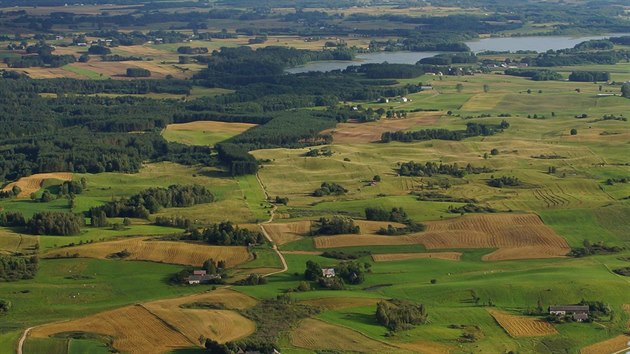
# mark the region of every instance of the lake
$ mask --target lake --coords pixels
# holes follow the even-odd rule
[[[540,52],[544,52],[551,49],[556,50],[561,49],[570,48],[583,41],[607,38],[611,36],[618,36],[626,34],[610,34],[608,35],[575,37],[567,36],[548,36],[514,37],[507,38],[499,37],[486,38],[479,40],[466,42],[473,52],[479,52],[488,50],[495,51],[505,51],[532,50]],[[358,65],[372,63],[380,63],[384,62],[402,64],[414,64],[421,59],[434,56],[439,52],[415,52],[399,51],[397,52],[384,52],[357,54],[356,59],[352,61],[317,61],[308,63],[305,65],[287,69],[286,72],[291,73],[301,73],[313,71],[325,72],[335,70],[342,70],[352,65]]]

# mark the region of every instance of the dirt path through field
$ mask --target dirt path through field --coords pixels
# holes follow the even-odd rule
[[[278,249],[277,245],[273,241],[273,240],[262,225],[267,224],[272,222],[277,208],[274,204],[273,206],[270,215],[269,219],[265,221],[258,224],[263,234],[272,245],[272,248],[279,257],[283,265],[283,269],[265,274],[262,276],[267,277],[276,274],[282,273],[288,271],[288,265],[283,255]],[[264,193],[266,199],[269,199],[269,195],[258,173],[257,172],[256,177],[258,182]]]

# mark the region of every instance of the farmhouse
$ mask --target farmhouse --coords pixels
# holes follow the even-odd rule
[[[221,279],[221,275],[219,274],[206,274],[206,270],[201,270],[197,271],[194,271],[194,274],[190,276],[186,279],[189,285],[204,284],[210,283],[212,280]]]
[[[575,321],[581,322],[588,319],[589,311],[589,305],[556,305],[549,307],[549,314],[559,316],[565,316],[570,315]]]
[[[322,268],[322,273],[323,277],[327,278],[331,278],[336,276],[334,268]]]

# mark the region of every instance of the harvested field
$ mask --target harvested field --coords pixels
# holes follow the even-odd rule
[[[257,302],[257,300],[249,296],[239,292],[225,288],[221,288],[213,291],[178,298],[154,301],[150,303],[163,307],[170,307],[172,308],[179,307],[183,305],[198,302],[217,304],[228,309],[245,309],[254,306]]]
[[[451,352],[455,347],[439,343],[427,341],[414,341],[416,342],[402,343],[396,343],[396,345],[402,348],[410,350],[415,353],[426,354],[447,354]]]
[[[384,343],[369,338],[356,331],[339,326],[334,325],[315,319],[305,319],[300,324],[291,334],[291,343],[295,346],[308,349],[333,350],[347,351],[367,353],[390,353],[397,350],[397,348]]]
[[[322,298],[306,300],[302,301],[302,303],[310,305],[317,306],[324,308],[328,310],[332,310],[357,307],[374,306],[383,299],[371,298],[347,297],[332,297],[330,298]]]
[[[317,237],[313,240],[316,248],[334,248],[343,247],[366,246],[376,246],[399,245],[421,244],[416,237],[410,236],[392,236],[366,235],[359,234],[355,235],[347,235],[327,236]]]
[[[19,234],[6,230],[0,230],[0,254],[6,253],[9,254],[16,252],[26,253],[33,252],[38,243],[38,236],[23,235]]]
[[[558,247],[536,246],[528,246],[525,247],[501,248],[491,253],[487,254],[482,257],[482,260],[487,261],[515,260],[519,259],[552,258],[565,257],[570,250],[570,248]]]
[[[438,259],[459,261],[461,257],[462,253],[458,252],[428,252],[426,253],[404,253],[382,254],[376,254],[372,255],[373,260],[376,262],[397,261],[401,261],[413,259],[418,259],[431,258]]]
[[[255,323],[234,311],[228,310],[200,309],[190,309],[174,307],[168,302],[153,302],[142,305],[147,310],[176,329],[189,340],[194,343],[202,336],[223,343],[244,337],[254,332],[256,328]]]
[[[54,68],[32,67],[34,68],[13,69],[11,70],[26,74],[31,78],[36,79],[64,78],[85,79],[85,77],[79,74],[66,70],[62,68]]]
[[[543,336],[557,334],[557,330],[552,325],[545,321],[536,318],[509,314],[504,312],[492,309],[487,310],[502,328],[512,337],[522,337]]]
[[[18,181],[10,183],[2,189],[3,191],[10,190],[15,185],[22,189],[17,198],[28,198],[31,193],[38,191],[41,187],[44,180],[51,179],[56,179],[66,181],[72,181],[72,173],[59,172],[55,173],[42,173],[20,178]]]
[[[580,354],[610,354],[618,352],[630,347],[630,336],[626,335],[619,335],[619,336],[588,346],[580,350]]]
[[[314,241],[316,248],[327,248],[361,246],[423,244],[427,249],[480,248],[497,248],[498,250],[485,256],[484,260],[528,259],[562,257],[570,251],[570,247],[564,239],[558,235],[550,228],[542,223],[541,219],[536,214],[489,214],[485,215],[470,215],[448,220],[427,222],[427,231],[403,236],[357,235],[345,235],[317,237]]]
[[[168,352],[176,348],[194,346],[197,342],[192,342],[183,335],[167,325],[164,321],[152,314],[140,305],[133,305],[75,320],[45,325],[34,328],[31,332],[32,337],[47,337],[58,333],[69,332],[83,332],[96,333],[113,338],[113,345],[117,350],[130,353],[161,353]]]
[[[258,125],[255,124],[245,123],[234,123],[211,121],[194,121],[194,122],[174,124],[169,124],[165,130],[173,130],[178,131],[182,130],[187,131],[216,131],[232,133],[241,133]]]
[[[283,223],[279,223],[267,224],[261,225],[267,233],[276,244],[281,245],[293,241],[297,240],[308,234],[311,228],[312,221],[299,221],[301,222]]]
[[[78,254],[80,257],[105,259],[112,254],[126,249],[131,255],[124,260],[139,260],[195,266],[201,266],[205,260],[212,258],[216,260],[225,260],[229,268],[248,261],[250,257],[246,247],[236,246],[213,246],[204,244],[172,241],[157,241],[141,237],[96,243],[64,248],[62,253]],[[51,258],[61,254],[59,250],[53,250],[43,255],[44,257]]]
[[[408,117],[404,119],[384,119],[379,121],[366,123],[339,123],[336,128],[324,131],[323,133],[332,133],[334,144],[356,144],[376,142],[380,140],[382,133],[390,131],[406,130],[419,125],[427,125],[434,124],[439,118],[441,114],[434,112],[427,113],[425,112],[418,112],[414,113],[410,113]]]

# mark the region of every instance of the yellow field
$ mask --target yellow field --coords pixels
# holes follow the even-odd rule
[[[24,235],[15,233],[6,229],[2,229],[0,232],[0,254],[7,253],[12,254],[10,253],[18,252],[27,253],[34,250],[38,243],[38,236]]]
[[[520,337],[543,336],[558,334],[557,330],[548,322],[535,318],[530,317],[513,315],[493,309],[489,309],[488,311],[502,328],[512,337]]]
[[[242,309],[256,305],[256,300],[243,294],[227,289],[220,289],[215,291],[178,298],[155,301],[122,308],[71,321],[49,324],[37,327],[30,333],[34,337],[46,337],[59,333],[74,331],[100,334],[112,337],[114,348],[123,352],[134,353],[164,353],[180,347],[189,347],[199,345],[198,339],[202,336],[221,342],[236,340],[252,333],[255,329],[255,324],[232,310],[188,309],[180,306],[196,302],[212,303],[225,306],[227,308]]]
[[[182,131],[211,131],[231,133],[239,134],[258,125],[255,124],[245,123],[232,123],[228,122],[208,121],[195,121],[193,122],[184,123],[176,124],[171,124],[167,126],[166,130]]]
[[[609,354],[616,353],[630,347],[630,336],[626,335],[619,335],[619,336],[586,347],[580,350],[580,354]]]
[[[371,256],[375,262],[398,261],[408,260],[413,259],[420,259],[427,258],[449,260],[459,261],[461,257],[462,253],[458,252],[429,252],[425,253],[404,253],[382,254],[375,254]]]
[[[311,229],[312,221],[301,221],[300,222],[284,223],[280,223],[266,224],[262,225],[262,226],[270,237],[271,237],[274,243],[281,245],[293,241],[297,240],[308,234]]]
[[[296,329],[291,332],[291,343],[297,347],[316,350],[316,349],[325,350],[323,349],[369,353],[393,353],[399,349],[389,345],[369,338],[356,331],[339,326],[334,325],[315,319],[304,319]]]
[[[490,261],[514,259],[527,259],[563,257],[571,250],[566,241],[543,223],[537,215],[531,214],[487,214],[485,215],[470,215],[448,220],[427,222],[427,228],[425,232],[401,236],[383,236],[370,234],[329,236],[317,237],[314,241],[316,248],[327,248],[378,245],[399,245],[422,244],[428,249],[481,248],[496,248],[500,249],[487,255],[482,259]]]
[[[75,320],[45,325],[37,327],[30,332],[32,337],[47,337],[59,333],[75,331],[93,333],[109,336],[113,338],[113,345],[117,350],[130,353],[164,353],[180,347],[189,347],[197,344],[197,342],[192,342],[183,335],[170,327],[161,319],[152,314],[140,305],[133,305]]]
[[[344,297],[333,297],[329,298],[324,298],[305,300],[301,303],[321,307],[330,310],[359,307],[372,306],[376,306],[377,303],[383,299],[372,298]]]
[[[332,134],[334,144],[359,144],[375,142],[380,140],[381,136],[384,132],[404,130],[417,126],[428,125],[434,124],[439,118],[441,114],[434,112],[427,113],[425,112],[418,112],[410,114],[407,118],[401,119],[383,119],[375,122],[363,123],[339,123],[336,128],[322,132]]]
[[[56,256],[62,256],[66,254],[77,254],[81,257],[105,259],[111,254],[125,250],[132,254],[125,260],[139,260],[195,266],[201,266],[206,259],[224,260],[229,268],[248,261],[250,257],[246,247],[236,246],[213,246],[204,244],[172,241],[154,241],[141,237],[87,244],[50,251],[44,254],[43,257],[52,258]]]
[[[186,304],[190,304],[198,302],[217,304],[228,309],[235,309],[239,310],[248,308],[254,306],[257,302],[257,300],[249,296],[239,292],[225,288],[219,289],[199,294],[176,298],[163,300],[154,301],[149,304],[156,304],[162,307],[179,307]]]
[[[148,311],[175,328],[189,340],[194,343],[202,336],[223,343],[244,337],[254,332],[256,328],[255,323],[235,312],[230,310],[198,309],[189,309],[173,307],[168,302],[157,303],[154,302],[143,305]]]
[[[31,193],[38,191],[41,187],[43,182],[48,179],[54,179],[66,181],[72,181],[72,173],[59,172],[57,173],[42,173],[20,178],[18,181],[10,183],[1,190],[7,191],[12,189],[15,185],[22,189],[17,198],[28,198]]]

